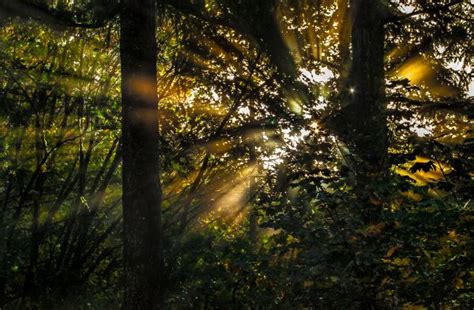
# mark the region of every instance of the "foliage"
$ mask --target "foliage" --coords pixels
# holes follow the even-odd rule
[[[350,8],[345,0],[223,1],[161,1],[158,19],[158,90],[159,94],[161,178],[163,185],[163,230],[165,261],[165,308],[363,309],[473,309],[473,182],[472,81],[472,20],[467,13],[473,6],[467,1],[382,1],[390,12],[385,29],[385,114],[388,143],[371,136],[365,150],[387,144],[387,157],[379,174],[362,174],[357,163],[361,160],[350,144],[361,133],[340,133],[345,126],[340,117],[356,89],[351,88]],[[121,213],[120,78],[118,24],[114,17],[116,1],[36,1],[42,12],[53,12],[54,26],[33,14],[34,21],[16,18],[0,27],[0,308],[83,308],[106,309],[119,307],[122,298]],[[138,89],[146,93],[146,85],[137,84]],[[364,110],[354,117],[365,118]],[[138,117],[146,121],[146,112]]]

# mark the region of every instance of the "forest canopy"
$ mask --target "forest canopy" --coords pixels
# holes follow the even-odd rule
[[[474,158],[473,1],[467,0],[93,0],[0,0],[0,309],[457,309],[474,309],[473,228]]]

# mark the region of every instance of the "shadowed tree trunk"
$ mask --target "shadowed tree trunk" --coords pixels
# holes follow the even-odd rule
[[[387,170],[387,129],[384,70],[384,7],[381,0],[351,0],[350,7],[352,22],[352,61],[344,96],[348,103],[343,113],[345,135],[345,139],[352,155],[352,167],[355,174],[355,181],[354,192],[356,196],[353,207],[356,215],[360,216],[361,228],[380,222],[381,209],[371,203],[370,200],[377,190],[376,187]],[[363,284],[364,289],[360,291],[358,307],[362,309],[382,309],[377,300],[377,287],[380,287],[380,280],[377,274],[378,261],[366,261],[364,265],[355,267],[354,272]],[[365,240],[364,248],[373,251],[379,246],[379,239],[375,237]],[[352,246],[355,257],[362,244],[354,243]]]
[[[352,22],[352,63],[349,75],[349,89],[346,89],[349,103],[345,111],[345,118],[348,129],[346,141],[352,141],[349,145],[356,158],[356,170],[359,180],[363,183],[383,170],[387,151],[387,128],[385,111],[386,109],[384,85],[384,13],[382,4],[377,0],[351,0]]]
[[[159,142],[157,96],[157,81],[156,64],[157,50],[155,34],[156,28],[156,0],[122,0],[120,16],[121,34],[120,42],[122,85],[122,101],[123,187],[124,281],[125,285],[124,300],[124,309],[159,309],[161,301],[161,285],[163,262],[161,234],[161,203],[162,197],[159,173]]]

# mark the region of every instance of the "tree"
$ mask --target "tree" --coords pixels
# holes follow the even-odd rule
[[[162,198],[160,176],[157,84],[157,73],[156,68],[157,56],[156,33],[156,1],[152,0],[142,1],[121,1],[120,6],[120,23],[121,35],[120,42],[122,86],[122,136],[123,220],[125,283],[126,283],[124,305],[128,309],[158,309],[161,302],[160,282],[162,278],[163,261],[161,223],[161,202]],[[92,5],[93,13],[92,23],[78,23],[66,7],[50,8],[47,4],[24,1],[13,4],[3,1],[0,4],[4,16],[18,16],[40,20],[57,26],[93,28],[101,26],[116,15],[117,4],[98,1]],[[105,3],[113,6],[107,13],[104,9]],[[84,11],[80,11],[75,15],[80,15]]]
[[[386,9],[380,1],[355,0],[350,3],[352,23],[352,61],[346,88],[342,90],[347,101],[347,107],[343,108],[344,118],[347,132],[345,138],[353,152],[356,170],[361,182],[368,178],[368,174],[376,175],[386,167],[387,155],[387,128],[384,71],[384,43],[385,39],[384,22]]]
[[[162,291],[160,285],[163,278],[163,265],[161,219],[161,203],[162,197],[160,180],[159,141],[158,121],[157,78],[156,63],[157,59],[156,30],[156,1],[152,0],[134,1],[121,1],[120,21],[121,29],[120,45],[122,84],[122,104],[123,192],[124,278],[125,284],[124,307],[128,309],[160,309]]]

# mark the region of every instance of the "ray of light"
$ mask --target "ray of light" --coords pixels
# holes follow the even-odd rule
[[[233,224],[237,224],[243,220],[247,214],[246,207],[249,201],[250,180],[256,176],[257,168],[254,164],[239,171],[234,182],[232,184],[226,185],[221,189],[224,194],[214,201],[214,209],[219,215],[225,219],[230,220]]]
[[[418,56],[411,59],[404,63],[398,70],[397,75],[403,78],[410,80],[410,82],[416,85],[434,73],[433,70],[427,61],[425,61],[422,57]]]
[[[421,56],[415,56],[406,61],[397,69],[390,74],[392,78],[408,79],[412,85],[421,87],[426,92],[432,95],[440,97],[446,97],[455,95],[456,91],[453,87],[442,82],[438,79],[439,75],[438,71],[442,68],[437,67],[427,59]]]

